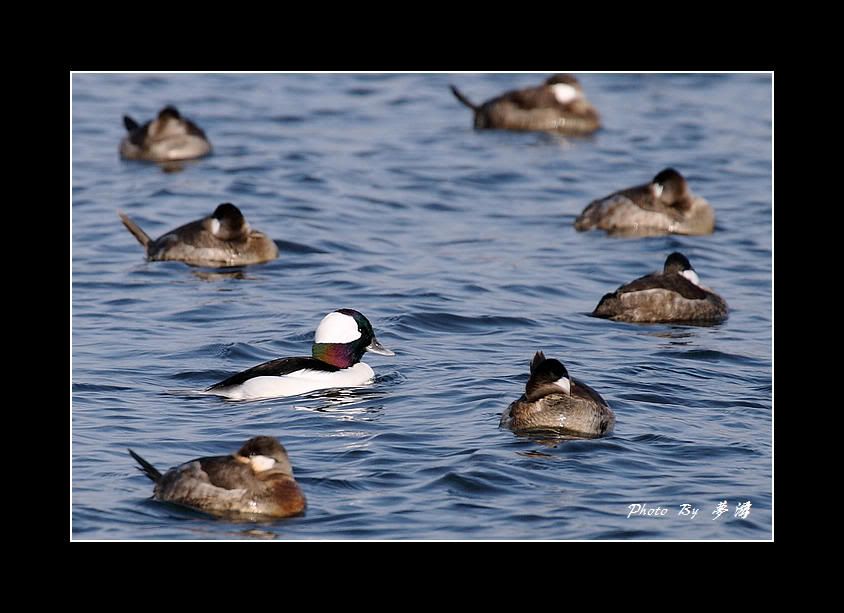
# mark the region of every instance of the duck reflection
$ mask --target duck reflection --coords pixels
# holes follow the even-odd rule
[[[227,270],[219,271],[191,270],[192,274],[201,280],[211,282],[229,279],[237,279],[239,280],[254,279],[254,277],[250,277],[243,268],[233,268]]]
[[[368,404],[373,401],[381,399],[387,394],[381,390],[356,388],[319,390],[304,395],[300,398],[319,401],[314,404],[297,404],[292,407],[297,410],[331,414],[339,419],[356,419],[371,420],[376,418],[382,414],[384,409],[383,404]],[[365,402],[368,406],[358,406]]]

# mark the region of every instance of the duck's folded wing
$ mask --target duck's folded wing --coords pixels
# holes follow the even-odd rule
[[[573,379],[574,385],[572,388],[572,394],[585,399],[590,399],[596,403],[601,405],[608,406],[605,400],[594,389],[577,379]]]
[[[555,109],[562,110],[567,107],[560,103],[547,88],[541,87],[512,91],[501,97],[511,102],[521,109],[525,110],[542,109]]]
[[[313,370],[327,372],[334,372],[340,370],[339,368],[311,357],[292,357],[276,359],[266,362],[234,375],[206,389],[208,391],[240,384],[252,378],[264,376],[283,376],[301,370]]]
[[[229,490],[246,488],[254,478],[252,471],[248,464],[238,462],[233,460],[232,456],[217,456],[213,457],[200,458],[197,462],[201,467],[201,471],[209,483],[213,486]]]
[[[186,463],[168,472],[157,487],[159,498],[165,500],[203,509],[218,508],[222,505],[239,501],[248,489],[243,485],[242,474],[237,475],[230,469],[234,466],[229,457],[220,457],[216,458],[203,458]],[[241,471],[249,471],[249,467],[243,463]],[[228,463],[229,471],[223,468]]]
[[[675,273],[665,274],[658,273],[641,277],[619,288],[618,293],[625,293],[649,290],[652,289],[661,289],[675,292],[688,299],[693,300],[705,299],[709,294],[705,291],[681,275]]]

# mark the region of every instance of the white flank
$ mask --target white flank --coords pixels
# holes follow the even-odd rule
[[[353,317],[339,312],[332,312],[325,316],[319,325],[316,331],[314,341],[316,343],[349,343],[362,337],[357,324]]]
[[[322,389],[356,387],[368,384],[374,377],[374,372],[371,367],[361,362],[351,367],[334,372],[319,371],[304,369],[282,376],[261,376],[250,379],[241,384],[217,390],[211,390],[207,393],[226,397],[233,400],[237,400],[282,397],[302,394]]]

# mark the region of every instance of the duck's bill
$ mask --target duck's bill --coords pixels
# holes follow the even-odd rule
[[[367,346],[366,350],[377,354],[387,356],[393,356],[396,354],[394,352],[384,347],[377,339],[373,338],[372,342]]]

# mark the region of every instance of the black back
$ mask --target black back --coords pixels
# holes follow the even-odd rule
[[[261,364],[231,376],[224,380],[206,389],[208,391],[240,384],[252,378],[263,376],[282,376],[296,371],[305,369],[329,372],[335,372],[341,369],[337,367],[312,357],[290,357],[275,359]]]
[[[704,299],[708,296],[707,292],[677,272],[667,274],[663,273],[656,273],[644,276],[629,283],[619,288],[616,293],[624,293],[640,291],[651,289],[663,289],[675,292],[688,299]]]

